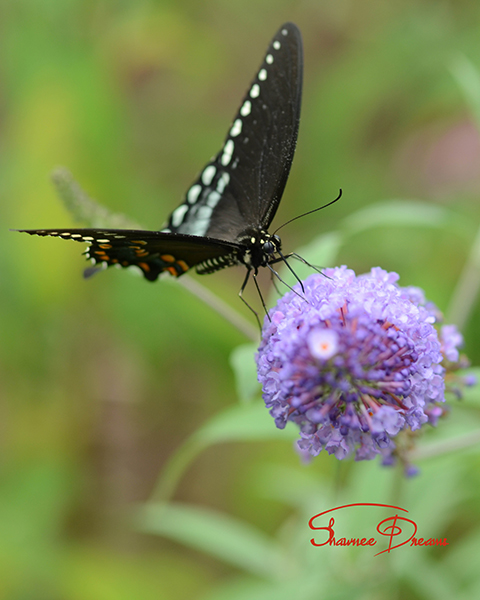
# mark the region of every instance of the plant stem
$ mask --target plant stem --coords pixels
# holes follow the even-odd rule
[[[245,336],[255,342],[258,342],[259,338],[258,330],[248,321],[226,303],[193,278],[186,275],[177,280],[184,288],[197,297],[214,310],[240,331]]]
[[[412,452],[408,457],[413,461],[449,454],[454,451],[465,449],[480,444],[480,431],[477,430],[465,435],[448,440],[435,443],[422,447]]]

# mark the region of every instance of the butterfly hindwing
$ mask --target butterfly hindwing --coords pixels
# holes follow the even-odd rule
[[[184,202],[171,214],[166,231],[203,235],[234,242],[240,240],[248,229],[266,229],[272,221],[285,187],[294,154],[298,131],[301,101],[303,58],[301,33],[293,23],[286,23],[279,30],[271,42],[259,70],[242,102],[229,130],[221,151],[205,167],[196,181],[187,192]]]
[[[235,261],[237,247],[227,242],[183,234],[171,234],[145,230],[85,229],[30,230],[19,230],[33,235],[59,237],[89,244],[85,254],[95,265],[99,265],[140,268],[147,279],[153,281],[163,272],[167,271],[172,275],[178,277],[192,267],[205,263],[205,267],[212,266],[219,261],[220,266],[227,266]]]

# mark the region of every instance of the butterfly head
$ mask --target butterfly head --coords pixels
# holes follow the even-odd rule
[[[277,260],[281,246],[281,241],[279,236],[270,234],[266,231],[260,230],[247,235],[243,241],[244,249],[239,261],[247,266],[247,268],[255,270]]]
[[[266,239],[260,240],[260,244],[262,244],[262,249],[263,253],[266,257],[277,254],[281,247],[281,241],[279,236],[267,234]]]

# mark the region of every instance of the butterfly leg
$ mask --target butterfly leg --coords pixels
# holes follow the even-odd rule
[[[282,283],[289,289],[299,297],[305,300],[304,296],[302,296],[293,288],[284,281],[276,270],[271,267],[271,264],[267,264],[267,266],[273,275]],[[302,284],[301,286],[304,293],[304,290],[303,285]],[[301,284],[301,282],[297,277],[297,279],[300,283]]]
[[[253,277],[254,282],[263,307],[265,313],[269,320],[270,322],[271,320],[270,316],[269,314],[262,294],[257,280],[257,274],[258,273],[254,272]],[[258,320],[258,316],[257,314],[257,318]]]
[[[250,311],[254,314],[258,324],[261,333],[262,330],[262,325],[258,314],[250,304],[244,299],[243,294],[250,276],[251,269],[249,269],[246,276],[238,295]],[[269,320],[271,320],[268,311],[262,294],[257,280],[257,273],[254,271],[253,276],[254,283],[261,301],[264,311]]]
[[[275,277],[273,272],[271,270],[270,275],[271,281],[278,295],[281,297],[281,295],[282,295],[277,283],[276,277]]]
[[[278,262],[283,262],[294,276],[297,281],[300,285],[303,293],[305,293],[303,283],[288,262],[288,258],[295,254],[291,253],[285,256],[279,251],[280,257],[270,262],[270,264],[274,264]],[[276,271],[273,271],[279,280],[291,289],[293,289],[285,283],[280,277]],[[270,269],[270,265],[266,265],[269,267]]]
[[[285,258],[293,257],[314,270],[318,273],[324,275],[320,267],[314,265],[310,263],[305,259],[301,256],[294,252],[290,252]]]
[[[246,276],[238,294],[239,297],[242,301],[253,314],[254,314],[258,324],[261,333],[262,326],[261,328],[261,325],[260,320],[258,314],[248,302],[244,299],[243,294],[250,276],[250,269],[248,269],[247,272]],[[255,278],[255,282],[256,284],[256,280]],[[258,290],[258,285],[257,288]]]

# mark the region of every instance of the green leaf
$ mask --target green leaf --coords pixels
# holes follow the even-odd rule
[[[477,382],[474,386],[465,387],[462,391],[462,397],[461,404],[464,406],[470,406],[477,409],[480,408],[480,367],[474,367],[476,366],[463,370],[460,374],[464,377],[468,375],[472,375],[476,377]]]
[[[351,214],[340,223],[338,230],[319,236],[311,243],[299,249],[298,254],[312,264],[320,268],[328,266],[335,266],[339,252],[348,239],[358,234],[366,232],[372,229],[395,226],[414,227],[424,227],[455,231],[463,240],[467,236],[475,236],[475,230],[471,222],[459,214],[441,206],[435,205],[418,200],[392,200],[369,205]],[[294,270],[300,279],[304,279],[312,273],[312,268],[298,261],[294,265]],[[290,284],[295,282],[289,271],[283,266],[281,272],[282,277]]]
[[[280,549],[275,541],[259,530],[247,523],[210,509],[178,504],[148,504],[140,510],[137,520],[140,531],[161,535],[207,554],[229,564],[256,575],[271,578],[278,571],[281,554]]]
[[[65,207],[71,214],[74,220],[84,223],[88,226],[97,228],[142,229],[142,227],[124,215],[119,213],[112,212],[89,197],[86,193],[74,179],[71,173],[65,167],[57,167],[52,174],[52,180],[55,186],[57,192]]]
[[[258,344],[249,343],[238,346],[233,351],[230,357],[230,364],[235,375],[235,379],[237,394],[240,401],[244,402],[248,402],[258,395],[259,391],[259,384],[257,380],[256,366],[254,357]]]
[[[312,264],[320,268],[334,265],[337,259],[338,253],[343,243],[343,237],[340,231],[334,231],[319,236],[311,243],[298,249],[298,254],[303,258]],[[308,276],[312,271],[311,267],[300,262],[296,262],[294,268],[295,272],[302,278]]]
[[[250,441],[272,439],[294,439],[298,436],[293,427],[286,430],[278,429],[263,402],[252,402],[247,405],[243,404],[232,407],[215,416],[195,433],[195,439],[205,446],[226,441]]]
[[[463,93],[466,100],[477,122],[477,127],[480,127],[480,73],[474,64],[465,56],[460,54],[452,62],[451,71]]]
[[[287,431],[278,429],[263,402],[252,402],[247,404],[237,405],[215,416],[192,435],[177,451],[168,462],[157,485],[152,497],[164,502],[171,497],[181,477],[193,460],[206,448],[216,443],[246,441],[261,441],[271,439],[281,439],[290,441],[299,437],[294,426],[289,427]]]
[[[246,577],[229,582],[216,588],[206,596],[202,596],[202,600],[318,600],[324,598],[330,600],[353,600],[364,597],[366,586],[355,585],[352,576],[349,581],[343,576],[341,583],[330,575],[327,579],[321,575],[321,566],[317,564],[309,571],[302,571],[297,577],[271,583],[262,581],[250,581]],[[375,588],[375,583],[371,582],[372,587]],[[321,596],[318,594],[321,589]]]
[[[423,227],[446,229],[456,228],[463,237],[470,228],[473,234],[474,230],[468,221],[444,207],[430,204],[417,200],[393,200],[370,205],[357,211],[347,217],[341,224],[341,228],[348,237],[377,227],[396,226]]]
[[[325,233],[317,237],[309,244],[298,249],[296,253],[301,257],[317,268],[322,269],[329,266],[333,266],[336,262],[338,253],[343,243],[343,236],[339,231]],[[312,267],[299,260],[295,262],[292,258],[289,262],[298,277],[303,280],[312,274]],[[287,267],[283,265],[280,269],[281,278],[290,285],[294,285],[297,281]],[[270,304],[272,305],[276,303],[278,296],[274,288],[270,296]]]

